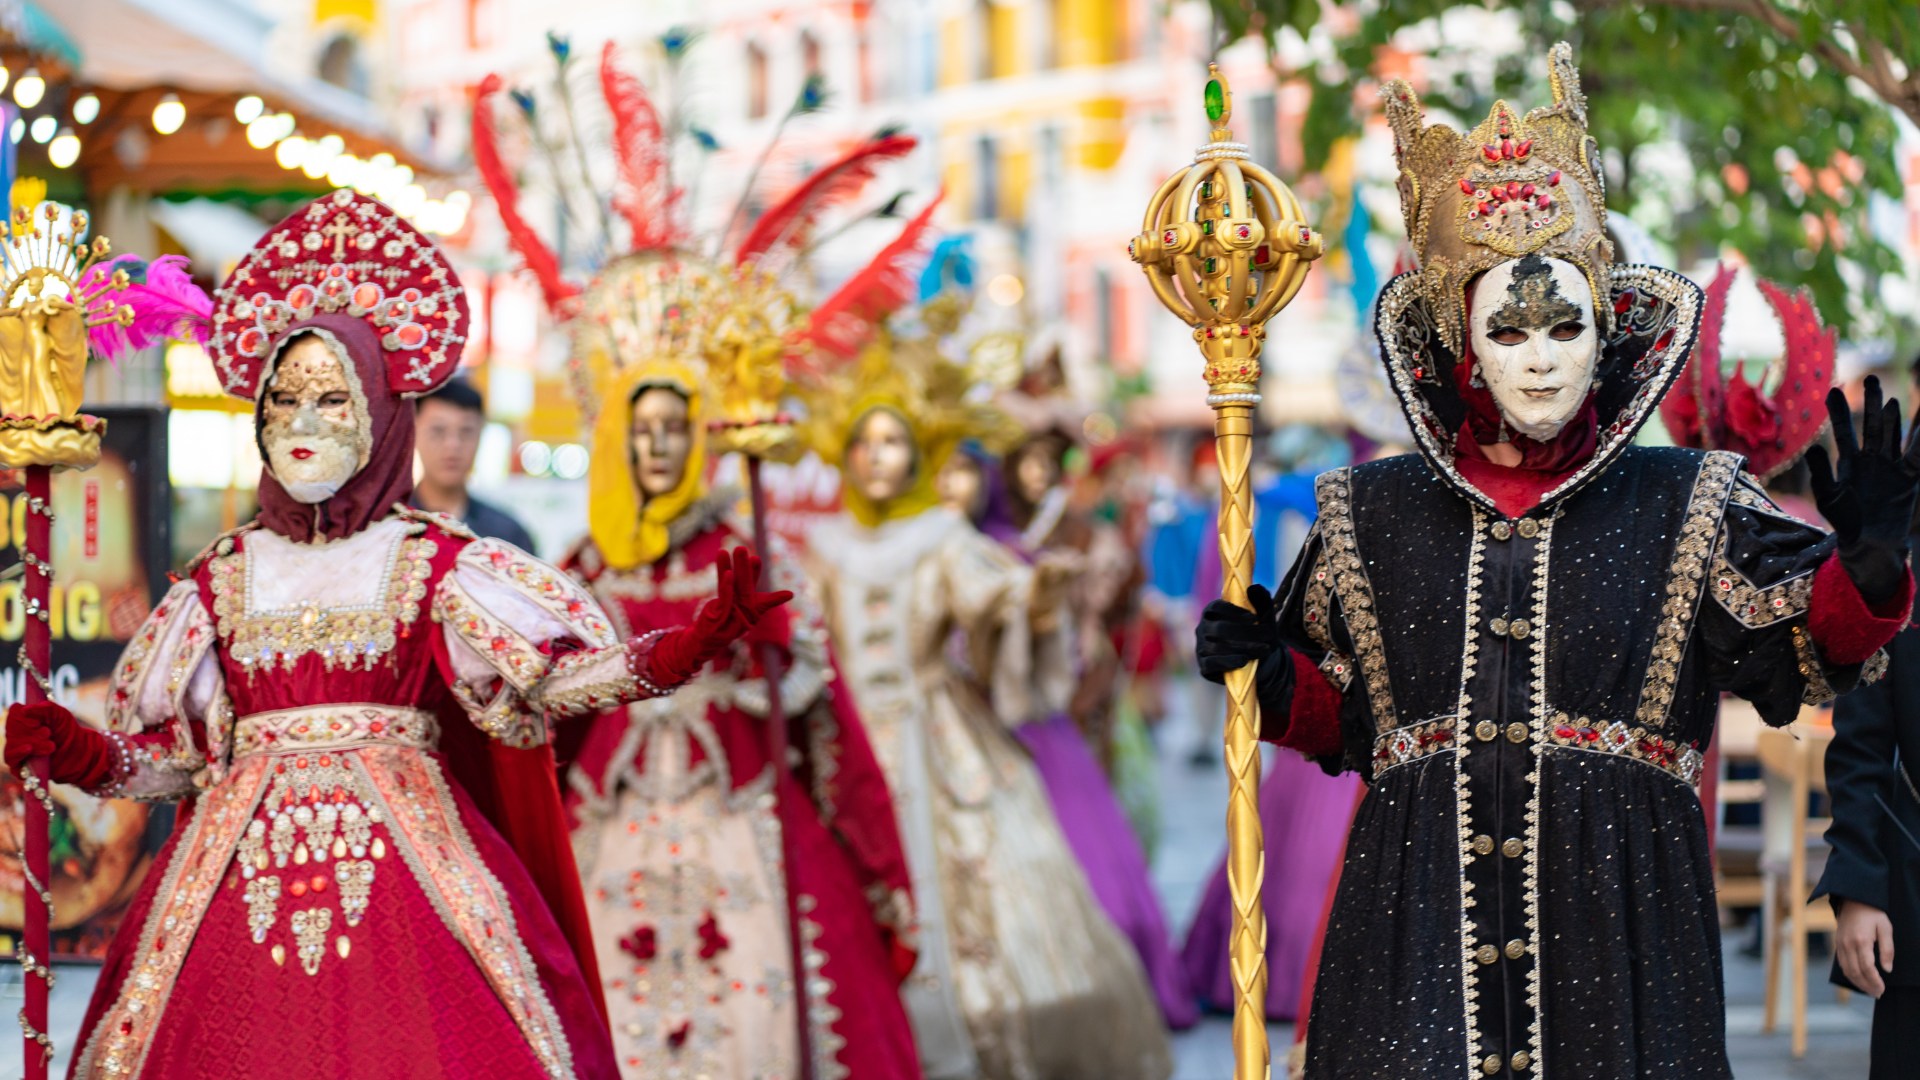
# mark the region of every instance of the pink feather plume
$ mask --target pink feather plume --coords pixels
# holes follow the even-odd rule
[[[819,169],[760,217],[737,250],[736,261],[742,264],[761,258],[778,245],[798,243],[823,211],[856,195],[872,180],[879,164],[905,156],[917,146],[917,139],[907,134],[888,133],[869,139],[834,162]]]
[[[611,116],[618,185],[612,204],[630,226],[632,250],[636,253],[670,248],[676,239],[671,217],[679,192],[670,187],[669,149],[660,117],[639,79],[616,65],[616,45],[609,40],[604,47],[600,71],[603,95]]]
[[[941,201],[938,196],[903,228],[900,234],[869,263],[812,312],[807,326],[798,337],[828,355],[844,360],[853,358],[872,336],[879,321],[912,298],[916,278],[910,269],[930,235],[932,215]]]
[[[502,84],[498,74],[488,74],[476,91],[472,123],[472,145],[476,167],[493,198],[512,246],[535,277],[550,309],[561,310],[579,290],[563,278],[558,259],[519,212],[518,189],[501,158],[488,107],[491,97],[500,90]]]

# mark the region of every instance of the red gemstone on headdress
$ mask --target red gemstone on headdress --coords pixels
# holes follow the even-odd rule
[[[1471,182],[1464,177],[1459,180],[1459,185],[1463,193],[1470,197],[1474,195],[1475,190]]]
[[[354,306],[363,310],[372,310],[380,301],[382,297],[382,291],[376,283],[370,282],[364,282],[353,288],[352,297]]]
[[[1636,290],[1630,288],[1623,290],[1614,300],[1614,311],[1616,315],[1624,315],[1631,309],[1636,299]]]
[[[395,328],[394,334],[400,346],[406,349],[417,349],[425,343],[427,338],[427,333],[422,327],[415,323],[408,322],[402,324]]]
[[[286,303],[303,317],[310,314],[317,300],[318,292],[310,285],[302,282],[288,291]]]
[[[1532,197],[1536,192],[1536,188],[1534,184],[1528,183],[1522,186],[1519,194],[1523,197]]]
[[[1500,145],[1501,157],[1504,159],[1511,159],[1515,156],[1514,145],[1511,139],[1503,137]]]
[[[256,327],[249,327],[241,332],[236,343],[237,351],[243,355],[255,357],[263,355],[266,338],[266,334]]]
[[[1662,332],[1656,340],[1654,346],[1655,351],[1662,351],[1668,348],[1674,339],[1675,331],[1673,327],[1669,327]]]
[[[417,303],[424,295],[420,289],[410,287],[401,291],[399,295],[401,299],[409,303]]]
[[[1551,196],[1543,193],[1535,197],[1535,202],[1536,206],[1541,209],[1545,209],[1549,207],[1553,204],[1553,200]]]
[[[1499,146],[1493,145],[1483,145],[1482,149],[1483,155],[1489,162],[1498,163],[1501,159]]]
[[[1560,183],[1562,176],[1562,171],[1555,169],[1549,176],[1547,182],[1551,186],[1556,186]]]
[[[325,276],[330,279],[343,279],[351,277],[345,264],[337,263],[333,263],[328,266],[325,272]]]
[[[1515,160],[1524,160],[1529,156],[1533,140],[1527,139],[1520,142],[1516,145],[1514,154]]]
[[[1506,186],[1505,191],[1507,199],[1516,199],[1520,197],[1521,193],[1521,184],[1517,181],[1510,181]]]

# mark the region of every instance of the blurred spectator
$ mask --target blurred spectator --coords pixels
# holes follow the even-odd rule
[[[534,549],[533,539],[521,523],[506,512],[468,494],[467,485],[485,424],[484,403],[481,393],[463,378],[456,378],[419,400],[416,407],[416,449],[423,469],[410,500],[413,507],[445,514],[461,521],[479,536],[501,539],[531,553]]]

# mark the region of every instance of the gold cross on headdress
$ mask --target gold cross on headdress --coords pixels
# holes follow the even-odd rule
[[[329,224],[320,230],[322,234],[332,239],[334,244],[334,259],[339,262],[346,258],[345,246],[348,239],[358,234],[362,228],[353,224],[345,213],[337,213]]]

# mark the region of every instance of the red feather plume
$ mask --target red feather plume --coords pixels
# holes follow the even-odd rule
[[[866,141],[834,162],[818,170],[759,218],[737,251],[736,259],[741,265],[761,257],[779,244],[796,242],[824,210],[854,196],[872,180],[878,164],[905,156],[918,144],[914,136],[902,134],[883,134]]]
[[[669,148],[660,116],[638,78],[616,66],[616,45],[610,40],[604,47],[600,71],[603,95],[612,118],[614,150],[619,186],[612,203],[630,226],[632,250],[636,253],[671,248],[675,238],[670,216],[679,193],[669,188]]]
[[[844,360],[854,358],[873,333],[879,321],[912,298],[916,278],[909,268],[929,236],[932,216],[941,201],[938,196],[902,229],[901,233],[867,265],[813,311],[799,339],[829,355]]]
[[[520,213],[518,207],[518,189],[502,161],[487,106],[492,96],[501,89],[499,75],[489,73],[478,87],[474,104],[472,126],[472,144],[476,167],[493,198],[512,246],[536,278],[549,308],[557,311],[578,293],[578,289],[564,279],[557,257]]]

